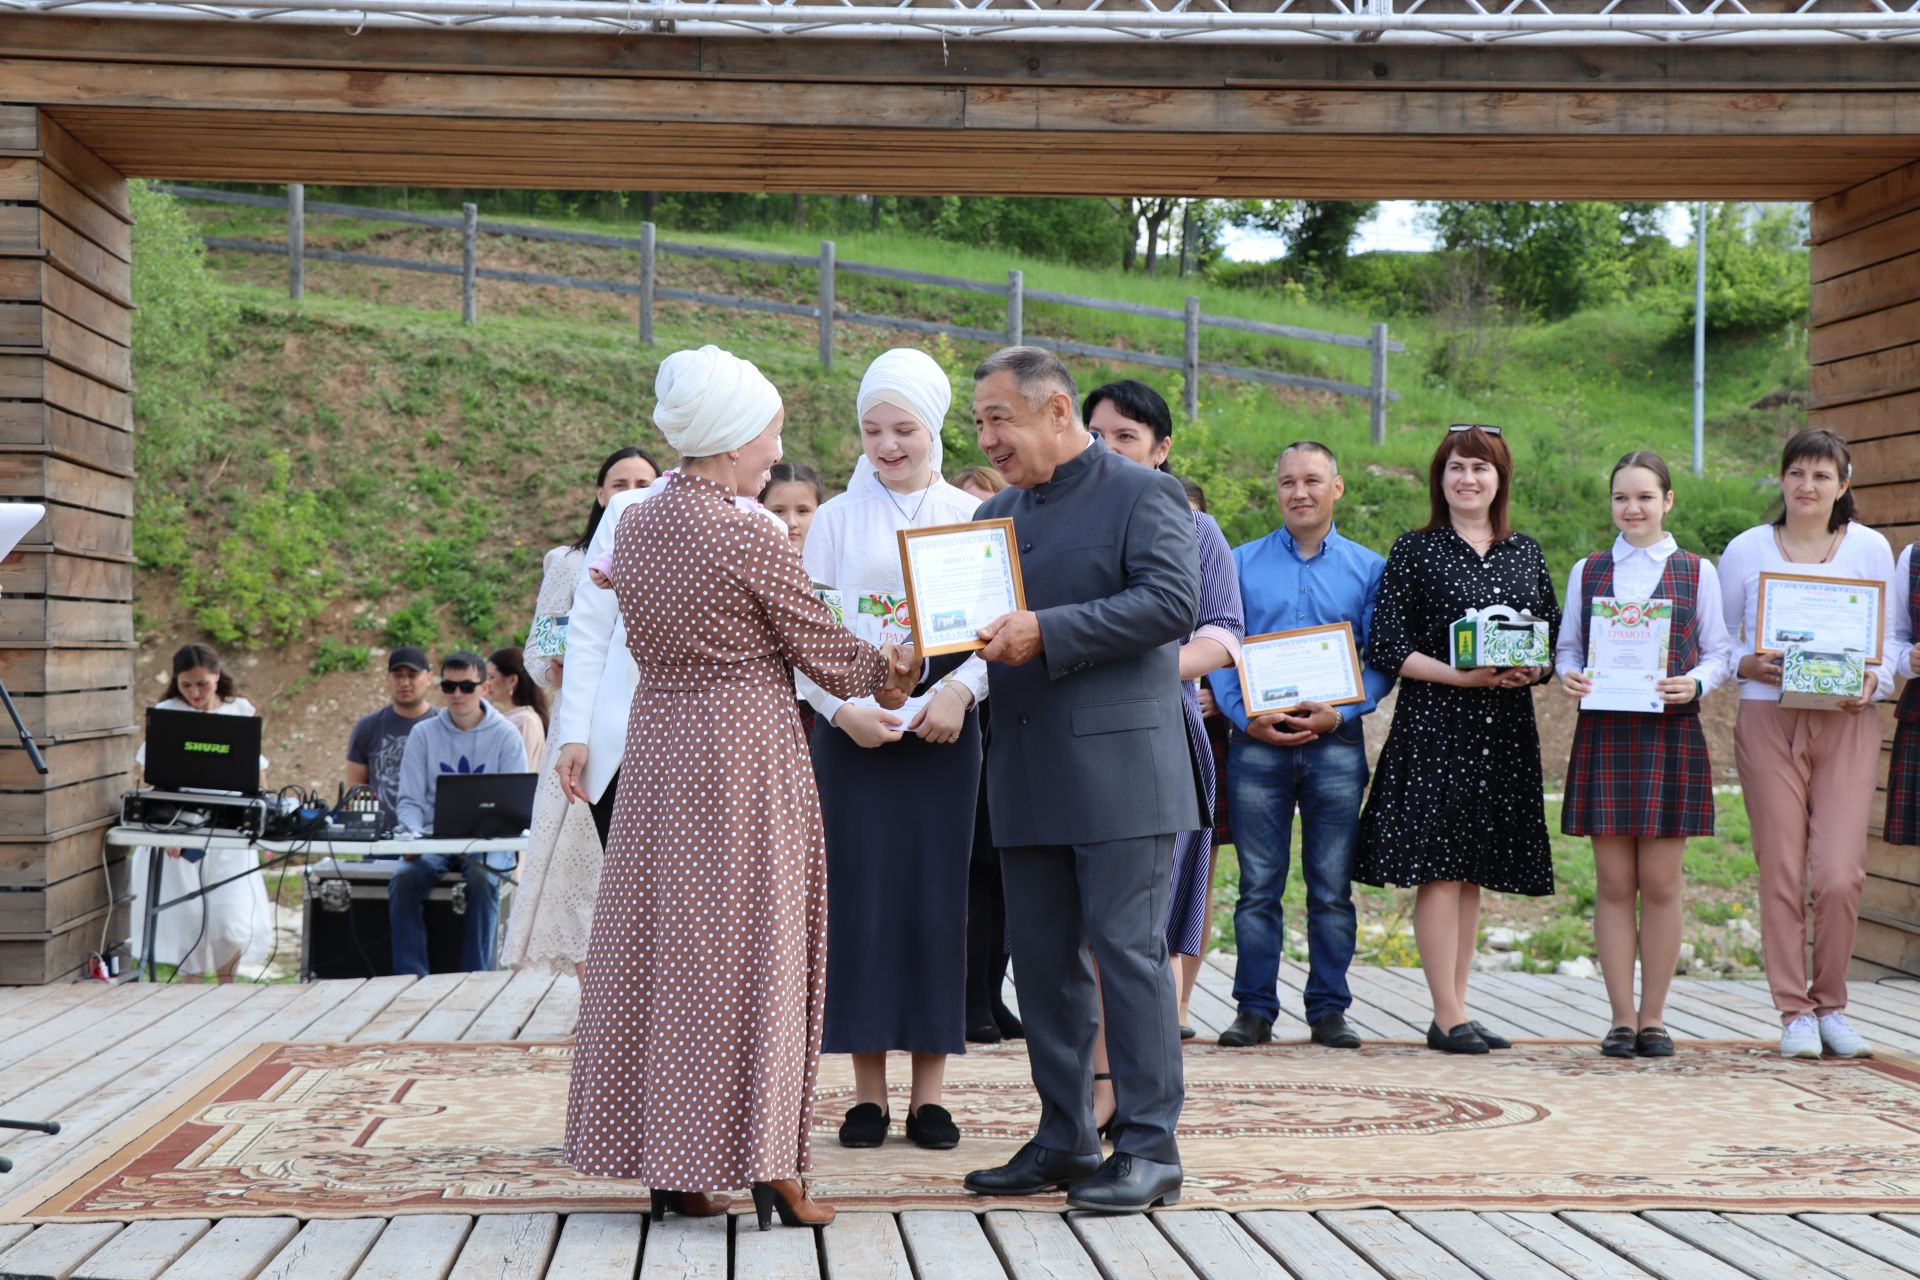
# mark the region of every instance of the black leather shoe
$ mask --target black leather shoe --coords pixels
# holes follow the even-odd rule
[[[1672,1057],[1675,1053],[1674,1043],[1669,1033],[1663,1027],[1648,1027],[1640,1030],[1635,1037],[1635,1055],[1641,1057]]]
[[[1636,1056],[1636,1033],[1632,1027],[1622,1025],[1611,1028],[1600,1044],[1601,1055],[1613,1058],[1632,1058]]]
[[[1271,1021],[1249,1013],[1239,1013],[1233,1023],[1219,1036],[1218,1043],[1223,1047],[1248,1047],[1269,1042],[1272,1038]]]
[[[998,1025],[992,1020],[968,1026],[965,1031],[965,1040],[970,1043],[996,1044],[1002,1042],[1004,1037]]]
[[[1483,1054],[1488,1052],[1489,1046],[1479,1033],[1474,1030],[1471,1023],[1463,1023],[1443,1033],[1435,1022],[1430,1024],[1427,1034],[1428,1048],[1455,1054]]]
[[[1182,1024],[1178,1027],[1180,1040],[1184,1042],[1196,1038],[1198,1032],[1190,1025]]]
[[[993,1011],[993,1017],[1004,1040],[1016,1040],[1024,1038],[1024,1029],[1021,1020],[1004,1003],[996,1002]]]
[[[1068,1190],[1067,1205],[1072,1209],[1112,1212],[1138,1212],[1157,1207],[1169,1207],[1178,1203],[1183,1180],[1182,1166],[1157,1162],[1123,1152],[1117,1152],[1106,1160],[1092,1176],[1074,1183]]]
[[[970,1172],[962,1182],[967,1191],[983,1195],[1027,1196],[1051,1190],[1065,1190],[1069,1184],[1091,1177],[1101,1167],[1101,1156],[1098,1152],[1075,1156],[1053,1151],[1029,1141],[1003,1166]]]
[[[1311,1025],[1311,1038],[1314,1043],[1327,1047],[1343,1049],[1358,1049],[1363,1044],[1358,1034],[1352,1030],[1341,1013],[1336,1012],[1327,1015]]]
[[[918,1108],[910,1110],[905,1125],[907,1137],[919,1147],[934,1150],[948,1150],[958,1145],[961,1135],[948,1110],[936,1104],[924,1104]]]
[[[1479,1036],[1489,1049],[1510,1049],[1513,1041],[1488,1029],[1484,1024],[1476,1020],[1468,1024]]]
[[[890,1126],[890,1114],[873,1103],[860,1103],[848,1111],[839,1132],[840,1145],[851,1148],[875,1148],[883,1145]]]

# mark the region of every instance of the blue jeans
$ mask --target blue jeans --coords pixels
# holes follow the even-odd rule
[[[389,895],[390,948],[393,973],[425,977],[430,973],[428,943],[424,916],[426,899],[446,871],[459,870],[466,879],[466,904],[460,969],[471,972],[492,968],[498,917],[499,876],[487,868],[497,855],[462,856],[439,854],[425,854],[406,860],[392,878]]]
[[[1289,871],[1292,822],[1296,803],[1302,818],[1302,868],[1306,879],[1309,975],[1305,991],[1305,1015],[1310,1024],[1353,1003],[1346,976],[1355,951],[1357,920],[1350,889],[1368,773],[1363,731],[1357,720],[1302,748],[1277,747],[1234,731],[1228,745],[1227,783],[1230,818],[1240,869],[1239,895],[1234,917],[1238,954],[1233,992],[1239,1011],[1273,1021],[1279,1012],[1277,981],[1284,943],[1282,901]]]

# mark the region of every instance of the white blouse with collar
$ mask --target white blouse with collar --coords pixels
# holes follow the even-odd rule
[[[1712,563],[1702,556],[1695,603],[1700,662],[1684,674],[1698,681],[1702,698],[1726,681],[1731,668],[1732,643],[1723,614],[1718,575]],[[1635,546],[1618,534],[1610,550],[1614,564],[1613,595],[1630,599],[1649,599],[1654,595],[1668,560],[1680,548],[1670,533],[1646,549]],[[1585,667],[1587,627],[1581,614],[1586,556],[1574,562],[1562,600],[1564,613],[1555,654],[1555,668],[1559,675]]]

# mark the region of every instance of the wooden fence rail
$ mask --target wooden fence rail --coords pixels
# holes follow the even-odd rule
[[[638,339],[653,343],[655,303],[671,301],[801,317],[816,320],[821,367],[832,368],[835,325],[840,324],[955,337],[984,343],[1031,344],[1063,354],[1181,371],[1184,376],[1184,409],[1189,419],[1198,417],[1198,382],[1204,374],[1368,399],[1373,442],[1384,443],[1387,405],[1400,397],[1387,386],[1387,356],[1406,350],[1380,322],[1362,336],[1201,313],[1198,297],[1188,296],[1182,310],[1025,287],[1022,271],[1010,270],[1004,283],[838,260],[833,241],[822,241],[817,256],[721,247],[657,239],[654,223],[643,223],[638,237],[574,231],[479,219],[475,204],[464,204],[458,216],[305,200],[304,188],[295,183],[284,198],[165,184],[160,189],[186,200],[288,210],[286,243],[214,236],[204,238],[211,249],[288,257],[290,298],[304,296],[306,259],[460,277],[463,321],[470,324],[478,319],[478,283],[481,279],[595,291],[638,298]],[[1005,326],[1003,331],[843,310],[835,298],[839,274],[878,278],[1005,298]],[[1363,384],[1201,360],[1200,336],[1208,328],[1370,351],[1370,381]],[[309,212],[458,230],[462,244],[461,263],[456,264],[305,247],[305,216]],[[656,261],[661,254],[799,268],[818,273],[817,303],[810,305],[659,286]],[[1184,346],[1179,356],[1025,334],[1024,307],[1030,301],[1175,322],[1183,326]],[[481,234],[637,252],[640,262],[637,282],[478,266],[477,243]]]

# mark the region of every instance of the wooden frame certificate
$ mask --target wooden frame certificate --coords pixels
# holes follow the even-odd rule
[[[1881,663],[1886,603],[1886,585],[1878,581],[1764,572],[1758,578],[1754,652],[1777,655],[1790,648],[1836,654],[1851,652],[1861,655],[1867,667]]]
[[[1247,637],[1242,642],[1238,673],[1248,720],[1291,711],[1307,700],[1337,707],[1366,701],[1361,666],[1350,622],[1340,623]]]
[[[1027,608],[1013,522],[1003,518],[898,531],[902,572],[916,653],[922,657],[982,649],[986,643],[978,638],[978,629],[1004,614]]]

